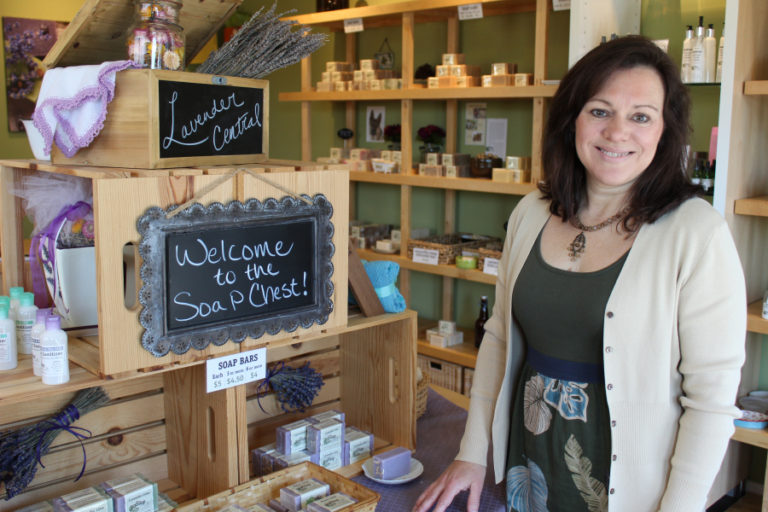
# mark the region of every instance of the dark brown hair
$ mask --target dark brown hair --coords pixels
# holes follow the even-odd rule
[[[587,101],[595,95],[614,72],[644,66],[654,69],[660,77],[664,88],[663,120],[664,128],[653,160],[633,184],[629,193],[629,211],[623,221],[623,227],[629,231],[636,231],[644,223],[652,223],[664,214],[701,191],[698,186],[691,184],[684,171],[684,153],[689,133],[689,99],[687,90],[680,78],[678,68],[666,54],[650,40],[641,36],[625,36],[600,45],[589,52],[566,73],[551,103],[544,135],[542,161],[545,180],[538,186],[550,203],[550,211],[567,222],[574,218],[586,193],[586,171],[577,154],[575,146],[575,121]]]

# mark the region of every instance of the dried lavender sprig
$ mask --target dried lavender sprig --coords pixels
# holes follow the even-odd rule
[[[324,384],[321,374],[309,366],[309,361],[299,368],[287,367],[283,361],[272,367],[257,388],[257,400],[263,412],[259,398],[272,389],[282,410],[286,412],[303,411],[312,404],[320,389]]]

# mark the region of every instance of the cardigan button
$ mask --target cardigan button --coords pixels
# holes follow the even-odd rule
[[[615,489],[613,488],[611,488],[609,492],[610,494],[614,494],[615,493]]]
[[[613,388],[613,384],[608,383],[610,384],[607,385],[607,389],[610,390],[614,389]]]
[[[605,348],[605,352],[607,353],[611,353],[613,350],[614,349],[610,346],[609,346]]]
[[[612,420],[611,422],[611,426],[614,427],[616,427],[617,423],[615,420]]]
[[[613,318],[614,314],[612,311],[608,311],[606,315],[609,318]]]
[[[612,456],[612,460],[615,461],[617,460],[617,455],[615,454],[613,455]]]

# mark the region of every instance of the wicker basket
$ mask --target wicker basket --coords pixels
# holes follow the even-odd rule
[[[494,243],[496,242],[485,245],[477,250],[479,255],[477,268],[482,271],[484,268],[484,261],[486,257],[489,258],[500,259],[502,255],[502,247],[501,243]]]
[[[408,241],[407,248],[407,255],[409,259],[413,259],[413,254],[414,248],[420,248],[434,250],[438,251],[438,264],[455,264],[455,260],[456,256],[461,255],[463,250],[470,249],[474,249],[482,246],[497,239],[488,236],[458,233],[453,234],[436,235],[422,239],[412,239]]]
[[[419,418],[426,412],[429,382],[429,375],[425,372],[420,371],[421,379],[417,381],[416,392],[416,417]]]

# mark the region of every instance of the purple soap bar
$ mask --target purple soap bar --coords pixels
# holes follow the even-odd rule
[[[390,450],[373,456],[373,467],[374,477],[378,479],[389,480],[398,478],[410,472],[411,458],[411,451],[402,447],[398,447]]]
[[[269,506],[276,512],[290,512],[288,508],[282,505],[282,504],[279,500],[275,499],[271,499],[269,502]]]

